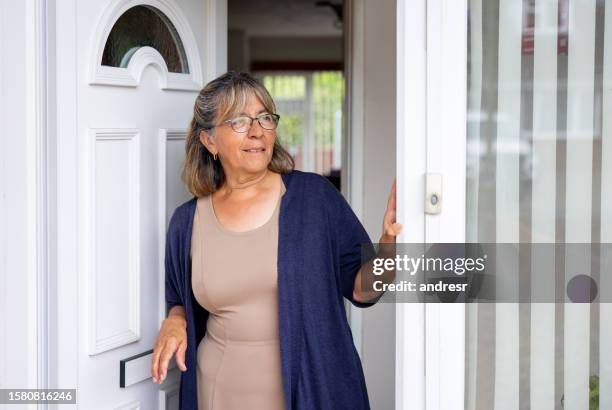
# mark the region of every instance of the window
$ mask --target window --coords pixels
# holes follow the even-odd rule
[[[344,94],[344,79],[341,71],[317,71],[302,73],[263,73],[258,75],[264,85],[272,96],[277,106],[277,110],[281,117],[278,130],[278,137],[283,145],[295,159],[297,169],[314,172],[328,176],[340,171],[341,163],[342,121],[342,109]]]
[[[185,51],[179,36],[174,26],[166,16],[159,10],[150,6],[136,6],[127,10],[115,23],[106,41],[101,64],[105,66],[122,67],[127,67],[131,58],[138,49],[145,46],[151,47],[158,51],[165,60],[169,72],[178,73],[189,73],[189,69]]]

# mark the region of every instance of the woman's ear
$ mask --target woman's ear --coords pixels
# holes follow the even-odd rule
[[[218,152],[216,145],[214,141],[214,135],[211,131],[203,130],[200,133],[199,137],[201,142],[208,150],[210,153],[214,154]]]

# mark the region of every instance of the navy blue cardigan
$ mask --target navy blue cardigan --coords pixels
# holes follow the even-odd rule
[[[279,333],[284,396],[287,410],[332,409],[345,409],[358,410],[370,408],[361,362],[354,345],[343,302],[343,296],[357,307],[368,307],[377,302],[364,303],[353,300],[354,278],[361,265],[361,244],[365,245],[368,258],[374,255],[374,247],[364,228],[340,192],[325,177],[309,172],[293,171],[282,175],[286,190],[282,198],[279,218],[278,261]],[[167,233],[165,257],[165,292],[167,313],[175,304],[184,306],[187,322],[186,371],[181,373],[179,404],[180,410],[197,410],[196,350],[205,333],[208,313],[194,298],[191,283],[191,262],[190,253],[193,219],[197,198],[196,196],[176,208],[171,218]]]

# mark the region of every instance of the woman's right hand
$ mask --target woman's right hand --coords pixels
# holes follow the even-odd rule
[[[169,362],[176,351],[176,362],[179,368],[183,372],[187,370],[185,363],[185,354],[187,346],[187,339],[186,322],[184,310],[183,306],[174,306],[169,315],[162,323],[154,348],[151,371],[153,382],[157,384],[162,384],[166,377]]]

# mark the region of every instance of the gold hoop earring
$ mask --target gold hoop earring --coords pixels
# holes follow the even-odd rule
[[[217,153],[213,154],[213,157],[216,162],[217,158],[217,154],[215,154]]]

